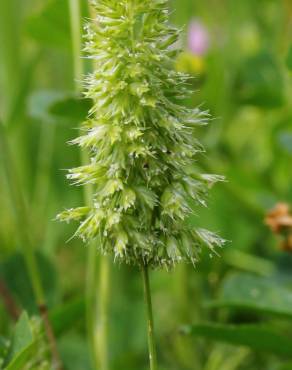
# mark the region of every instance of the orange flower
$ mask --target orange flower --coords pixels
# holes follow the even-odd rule
[[[265,219],[265,223],[269,226],[274,233],[280,233],[286,229],[292,228],[292,216],[289,212],[289,206],[285,203],[279,203],[270,211],[269,211]]]
[[[289,205],[285,203],[279,203],[270,211],[269,211],[265,219],[265,222],[275,234],[279,234],[284,237],[284,241],[281,246],[282,251],[283,250],[292,252],[292,215],[290,212]]]

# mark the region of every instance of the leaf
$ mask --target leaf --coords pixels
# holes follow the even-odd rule
[[[26,26],[27,31],[30,36],[38,42],[42,44],[55,47],[59,47],[69,49],[71,46],[71,37],[69,15],[69,11],[68,2],[66,1],[53,0],[48,2],[48,3],[39,13],[32,16],[28,19]]]
[[[6,355],[9,344],[9,341],[5,338],[1,336],[0,337],[0,369],[1,367],[1,361]]]
[[[236,88],[241,103],[253,105],[268,108],[274,108],[282,105],[284,100],[283,91],[283,78],[280,69],[277,64],[275,57],[266,51],[264,51],[248,59],[242,67],[238,77],[238,85]]]
[[[37,90],[30,95],[28,105],[28,109],[30,116],[36,119],[47,122],[55,121],[55,119],[50,113],[50,107],[57,101],[64,97],[64,93],[52,90]]]
[[[292,319],[292,292],[286,288],[278,284],[273,280],[266,278],[262,278],[247,274],[235,274],[227,278],[224,283],[223,288],[219,297],[216,301],[211,302],[206,305],[209,307],[225,307],[255,311],[268,314],[271,314],[282,317],[288,317]]]
[[[60,307],[59,307],[50,313],[50,320],[52,324],[54,331],[55,335],[59,336],[73,327],[74,327],[79,320],[84,320],[85,312],[85,303],[83,298],[79,298]]]
[[[9,352],[5,360],[6,365],[5,370],[19,370],[23,369],[23,366],[33,353],[36,343],[35,339],[34,339],[29,320],[29,317],[25,311],[20,317],[14,329],[11,347],[10,346]]]
[[[232,249],[227,251],[224,255],[224,259],[227,263],[236,268],[243,270],[247,272],[253,273],[264,276],[269,276],[274,273],[276,268],[274,264],[270,261],[261,257],[256,256],[242,251],[237,249]]]
[[[83,98],[83,99],[72,96],[68,96],[63,99],[55,102],[49,107],[49,113],[53,116],[60,118],[65,119],[74,123],[77,123],[84,120],[86,118],[89,111],[92,105],[91,99],[87,99]]]
[[[51,90],[37,90],[32,93],[29,98],[28,111],[31,117],[42,120],[51,121],[52,117],[49,112],[50,106],[64,97],[64,93],[59,91]]]
[[[18,303],[27,310],[29,314],[38,312],[35,302],[35,300],[26,266],[23,256],[19,253],[16,253],[0,264],[0,276],[2,276],[8,288],[13,294]],[[40,253],[37,253],[36,255],[44,289],[48,305],[53,306],[58,299],[58,293],[59,295],[57,280],[57,276],[54,265],[52,263],[47,257]]]
[[[28,107],[30,116],[38,120],[50,123],[53,122],[65,122],[71,125],[76,125],[85,120],[92,105],[92,103],[90,99],[76,97],[72,94],[67,94],[60,91],[50,90],[37,90],[30,95]]]
[[[6,370],[23,370],[23,367],[27,362],[33,355],[36,349],[37,343],[38,342],[32,342],[19,353],[9,364],[5,369]]]
[[[278,333],[270,328],[254,325],[226,325],[209,323],[205,324],[194,325],[190,327],[186,327],[184,331],[189,334],[206,338],[217,341],[229,343],[234,345],[245,346],[257,351],[265,351],[274,353],[280,355],[292,356],[292,339]]]
[[[28,316],[26,312],[24,312],[20,317],[15,327],[14,331],[12,347],[11,354],[10,354],[12,357],[16,354],[20,352],[21,350],[33,342],[33,337],[32,333]]]
[[[289,70],[292,71],[292,45],[291,45],[288,51],[287,57],[286,60],[286,64]]]

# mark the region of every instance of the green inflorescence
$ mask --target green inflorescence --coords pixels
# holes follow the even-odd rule
[[[166,0],[100,0],[91,2],[97,15],[86,26],[86,40],[85,51],[95,64],[95,71],[85,78],[86,91],[85,96],[92,99],[93,106],[82,128],[83,134],[71,142],[90,152],[90,163],[70,170],[67,176],[76,185],[92,184],[95,189],[91,207],[82,207],[66,210],[57,217],[62,221],[78,220],[80,224],[75,235],[87,241],[97,237],[99,241],[98,245],[101,253],[114,255],[115,259],[132,264],[144,263],[152,267],[161,266],[168,268],[181,261],[197,262],[202,245],[206,245],[213,252],[225,242],[220,237],[204,229],[195,229],[188,226],[186,220],[193,211],[191,204],[206,205],[205,200],[209,184],[221,180],[220,176],[199,174],[194,165],[194,159],[203,149],[194,136],[195,128],[207,123],[208,114],[197,109],[186,108],[180,102],[191,94],[188,76],[174,70],[174,57],[177,53],[175,45],[181,32],[168,23],[169,15]]]

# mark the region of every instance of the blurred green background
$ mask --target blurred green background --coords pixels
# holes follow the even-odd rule
[[[265,214],[279,202],[292,203],[292,0],[172,0],[170,4],[173,22],[183,29],[181,44],[183,51],[176,62],[176,68],[194,75],[193,87],[196,92],[187,104],[209,110],[213,118],[208,126],[198,130],[198,139],[206,146],[206,154],[200,158],[197,165],[204,171],[226,176],[227,182],[212,188],[208,207],[188,222],[218,231],[229,242],[219,256],[211,259],[206,251],[196,269],[191,266],[182,266],[169,273],[154,271],[151,276],[159,358],[161,370],[230,370],[237,369],[260,370],[292,370],[292,254],[281,250],[281,237],[273,235],[264,222]],[[35,329],[37,310],[23,256],[27,235],[36,252],[50,313],[62,359],[67,370],[93,370],[90,359],[90,348],[86,331],[85,294],[88,269],[87,248],[76,239],[66,243],[73,233],[74,225],[59,224],[53,220],[60,210],[79,204],[83,196],[82,188],[70,187],[65,178],[64,169],[80,164],[80,154],[76,148],[65,144],[73,137],[88,108],[88,102],[75,98],[69,3],[64,0],[0,0],[0,104],[1,134],[7,140],[5,149],[2,142],[0,159],[0,358],[5,359],[16,336],[31,330],[23,324],[16,327],[11,303],[29,314],[21,320]],[[110,315],[110,360],[112,370],[147,370],[145,310],[139,272],[132,268],[112,264],[111,270]],[[207,36],[208,41],[203,53],[189,48],[190,25],[196,23]],[[43,369],[40,364],[47,355],[45,351],[34,352],[37,365],[16,365],[10,369]],[[83,20],[89,16],[87,0],[81,0]],[[15,357],[25,348],[24,344],[13,351]],[[91,66],[85,62],[86,70]]]

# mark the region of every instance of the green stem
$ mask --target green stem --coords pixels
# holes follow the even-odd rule
[[[148,266],[142,263],[141,268],[143,282],[144,292],[144,296],[147,312],[147,316],[148,338],[149,356],[150,366],[150,370],[157,370],[157,360],[155,340],[154,333],[154,327],[152,307],[151,293],[149,279]]]
[[[91,356],[91,360],[95,370],[98,368],[98,360],[97,351],[95,351],[95,321],[96,295],[95,291],[96,283],[96,268],[97,262],[96,264],[97,257],[96,250],[96,246],[94,243],[90,243],[87,248],[88,248],[87,255],[86,283],[86,321],[88,337]]]
[[[108,341],[108,319],[110,268],[109,262],[107,257],[100,257],[100,264],[99,287],[99,305],[97,308],[96,299],[96,293],[97,279],[96,274],[97,266],[97,250],[95,242],[91,242],[88,247],[87,262],[86,297],[86,305],[87,327],[93,364],[95,369],[105,370],[109,370]],[[81,81],[84,67],[81,55],[81,29],[80,0],[69,0],[72,40],[73,60],[74,66],[75,88],[77,93],[81,93]],[[93,194],[93,190],[92,186],[88,185],[84,187],[84,197],[86,205],[91,206]],[[84,150],[81,154],[81,161],[83,165],[89,162],[88,154]]]
[[[95,331],[97,318],[96,317],[96,296],[97,274],[97,251],[96,242],[92,240],[89,244],[87,248],[87,258],[86,281],[86,310],[87,332],[88,333],[90,350],[91,354],[91,358],[94,369],[98,369],[99,359],[99,352],[97,347],[96,330]],[[86,205],[91,206],[93,194],[93,188],[90,184],[84,187],[83,197]],[[83,164],[88,163],[88,156],[86,152],[82,150],[81,155],[81,163]]]
[[[61,361],[60,360],[52,327],[49,320],[44,291],[42,286],[41,277],[38,266],[33,246],[31,239],[29,219],[23,195],[21,189],[16,170],[15,169],[6,135],[5,129],[2,123],[0,121],[0,144],[2,156],[2,160],[10,192],[11,201],[13,208],[23,254],[32,286],[34,294],[40,314],[43,320],[52,355],[54,366],[58,369],[62,369]]]
[[[95,338],[96,348],[96,352],[98,355],[98,362],[100,370],[108,370],[109,368],[108,340],[108,319],[109,303],[110,281],[110,265],[109,260],[107,256],[102,256],[100,259],[99,287],[99,295],[98,320],[96,326],[96,334]]]
[[[16,93],[19,89],[20,75],[21,48],[19,48],[20,40],[20,20],[22,15],[19,9],[19,5],[16,0],[11,0],[9,1],[0,1],[0,33],[1,55],[1,62],[0,69],[3,69],[1,74],[3,84],[2,89],[5,93],[0,96],[3,100],[1,107],[3,118],[6,121],[9,116],[13,106]],[[17,12],[14,10],[18,8]]]
[[[80,92],[81,88],[81,82],[83,70],[83,63],[81,55],[82,44],[81,41],[81,19],[80,0],[69,0],[70,13],[71,29],[72,41],[73,61],[74,69],[75,87],[77,92]]]

